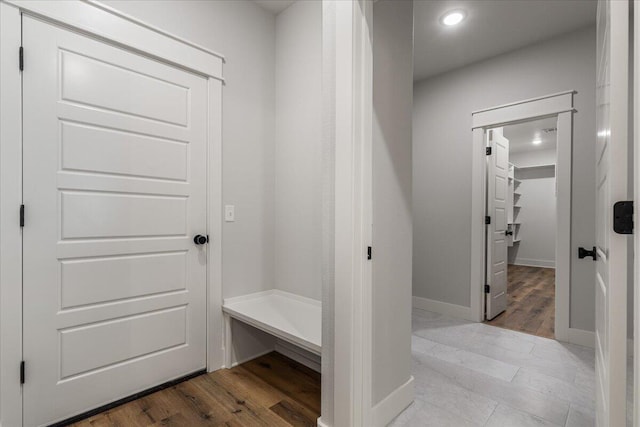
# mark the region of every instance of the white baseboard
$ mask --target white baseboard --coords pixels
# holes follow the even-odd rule
[[[588,347],[595,348],[595,332],[589,331],[573,328],[569,328],[568,333],[568,339],[569,343],[580,345]]]
[[[322,419],[323,418],[318,418],[317,422],[317,426],[320,427],[330,427],[328,423],[327,425]]]
[[[414,308],[430,311],[453,317],[459,318],[471,321],[478,321],[473,314],[471,307],[467,307],[463,306],[429,299],[415,296],[413,296],[412,299]]]
[[[414,388],[414,378],[412,375],[406,382],[395,390],[384,399],[372,408],[372,418],[374,427],[385,427],[414,401],[414,397],[415,393]]]
[[[315,354],[308,352],[301,348],[282,340],[278,339],[275,345],[275,351],[282,354],[287,357],[317,372],[321,372],[321,357]]]
[[[542,260],[536,259],[516,258],[512,264],[515,265],[535,267],[555,268],[555,260]]]

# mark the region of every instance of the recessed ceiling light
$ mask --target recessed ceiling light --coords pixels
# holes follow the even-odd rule
[[[535,145],[538,145],[542,143],[543,142],[539,139],[535,139],[531,142]]]
[[[446,26],[454,26],[458,24],[464,20],[466,16],[465,11],[461,10],[453,10],[444,14],[441,18],[441,23]]]

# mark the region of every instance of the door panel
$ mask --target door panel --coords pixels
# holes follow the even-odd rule
[[[626,350],[627,334],[626,330],[628,237],[613,232],[612,208],[615,202],[627,199],[628,172],[627,168],[628,144],[627,126],[628,106],[628,36],[629,4],[626,0],[618,1],[598,1],[597,33],[598,59],[596,102],[597,106],[596,191],[596,239],[597,259],[595,283],[596,306],[595,333],[596,373],[596,426],[601,427],[625,426],[626,414]]]
[[[507,230],[507,194],[509,167],[509,141],[504,137],[502,128],[488,130],[489,145],[492,151],[492,155],[488,156],[487,166],[488,174],[487,210],[491,219],[487,232],[487,283],[490,287],[490,292],[486,294],[486,318],[491,319],[503,312],[507,306],[507,259],[508,243],[506,234]]]
[[[90,38],[25,16],[23,20],[23,43],[25,47],[24,94],[24,200],[27,218],[23,234],[24,258],[24,355],[27,371],[23,394],[25,426],[43,425],[57,421],[206,367],[206,248],[193,245],[192,235],[206,232],[206,140],[207,86],[206,79]]]

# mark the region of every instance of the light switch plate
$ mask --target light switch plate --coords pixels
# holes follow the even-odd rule
[[[228,222],[234,222],[235,220],[235,206],[233,205],[226,205],[225,208],[225,221]]]

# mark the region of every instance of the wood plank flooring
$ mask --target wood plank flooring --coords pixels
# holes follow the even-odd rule
[[[491,325],[548,338],[554,338],[555,306],[555,269],[548,268],[508,265],[508,305],[506,311],[487,323]]]
[[[284,356],[274,352],[228,370],[224,369],[209,374],[205,374],[91,417],[72,425],[76,427],[106,427],[171,426],[182,427],[213,426],[246,427],[258,426],[281,427],[299,427],[316,426],[320,411],[320,374]]]

